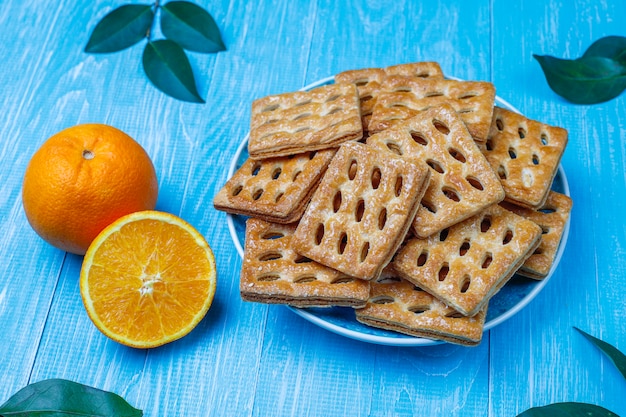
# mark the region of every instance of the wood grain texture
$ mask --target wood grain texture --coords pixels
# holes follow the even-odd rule
[[[0,370],[5,377],[0,385],[0,403],[27,383],[49,378],[66,378],[119,393],[148,416],[300,416],[514,416],[528,408],[557,401],[589,401],[626,416],[625,381],[600,352],[572,328],[576,326],[626,351],[626,229],[622,217],[626,209],[626,129],[624,96],[592,107],[568,104],[549,89],[533,53],[574,58],[601,36],[621,33],[626,7],[622,2],[576,1],[478,0],[449,3],[365,0],[295,2],[197,1],[212,14],[221,30],[228,51],[210,55],[189,53],[206,105],[179,102],[157,91],[144,76],[140,63],[142,43],[116,54],[90,55],[83,52],[90,30],[107,13],[128,0],[86,2],[29,0],[21,2],[0,2],[0,22],[3,98],[0,107],[0,298]],[[250,106],[255,98],[294,90],[343,70],[390,65],[421,60],[439,61],[446,75],[495,82],[497,93],[532,118],[567,128],[571,139],[563,159],[574,202],[569,240],[560,266],[540,295],[516,316],[486,333],[480,346],[471,349],[447,344],[417,348],[379,346],[342,337],[309,323],[284,307],[242,302],[238,289],[241,261],[229,236],[224,213],[213,210],[212,198],[225,182],[229,162],[249,128]],[[82,257],[66,254],[45,244],[29,227],[21,205],[21,180],[29,158],[47,137],[68,126],[86,122],[105,122],[126,131],[146,148],[156,167],[160,191],[157,208],[182,216],[205,236],[216,254],[219,284],[211,311],[192,333],[180,340],[152,351],[127,348],[107,339],[91,323],[82,305],[78,285]]]
[[[626,303],[623,297],[625,269],[623,260],[624,225],[617,214],[625,209],[624,155],[626,132],[624,121],[619,115],[624,113],[624,97],[594,106],[576,106],[568,103],[549,90],[538,63],[532,58],[532,54],[547,54],[570,59],[578,57],[595,39],[622,32],[615,17],[626,13],[623,2],[577,2],[568,5],[551,1],[528,8],[528,2],[515,1],[510,3],[496,2],[493,9],[494,27],[505,27],[509,30],[497,37],[494,30],[493,55],[494,80],[499,92],[529,117],[566,128],[569,132],[569,143],[562,162],[567,174],[574,203],[569,241],[559,269],[540,296],[514,318],[491,332],[491,352],[493,393],[490,412],[494,415],[512,416],[530,407],[558,401],[583,401],[601,405],[621,415],[625,413],[625,404],[619,393],[624,391],[624,385],[616,371],[601,354],[572,328],[577,326],[624,349]]]
[[[23,174],[30,157],[44,140],[40,135],[46,112],[42,112],[40,96],[36,92],[45,89],[46,76],[37,70],[46,65],[50,56],[49,49],[56,39],[54,27],[58,17],[57,11],[43,15],[35,12],[36,5],[24,3],[19,5],[3,4],[0,20],[3,38],[6,42],[0,48],[0,56],[3,60],[3,110],[0,114],[0,157],[2,164],[0,171],[0,230],[2,234],[0,246],[0,326],[4,335],[0,344],[0,354],[4,358],[0,364],[0,371],[5,375],[10,375],[0,387],[0,396],[4,398],[28,383],[57,283],[66,254],[43,244],[28,224],[21,203],[21,186]],[[42,27],[36,42],[28,36],[31,27]],[[24,24],[12,26],[18,20]]]

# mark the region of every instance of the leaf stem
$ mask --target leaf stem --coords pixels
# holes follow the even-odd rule
[[[157,12],[160,7],[160,0],[155,0],[154,7],[153,19],[150,26],[147,31],[146,36],[148,43],[150,43],[152,39],[152,36],[155,23],[156,25],[157,17],[156,19]]]

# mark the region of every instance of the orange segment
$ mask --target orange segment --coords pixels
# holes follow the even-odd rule
[[[190,332],[206,314],[212,302],[216,286],[216,267],[213,253],[203,236],[185,221],[171,214],[155,211],[141,211],[122,217],[104,229],[96,238],[88,249],[83,262],[80,279],[80,288],[83,301],[89,316],[99,330],[112,339],[129,346],[144,348],[156,347],[180,338]]]

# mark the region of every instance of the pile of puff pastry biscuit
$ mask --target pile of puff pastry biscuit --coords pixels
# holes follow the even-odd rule
[[[310,90],[269,96],[253,101],[247,159],[213,199],[218,210],[247,216],[244,255],[240,283],[241,298],[248,301],[286,304],[299,307],[344,306],[353,307],[358,322],[410,335],[474,346],[481,340],[489,301],[515,273],[539,280],[548,276],[573,204],[569,197],[550,190],[568,139],[566,130],[536,121],[495,105],[495,87],[490,83],[446,79],[436,62],[419,62],[388,67],[353,70],[337,74],[333,83]]]

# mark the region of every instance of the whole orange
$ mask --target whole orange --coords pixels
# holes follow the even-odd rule
[[[32,157],[25,172],[22,191],[23,206],[29,223],[42,238],[57,248],[80,255],[84,254],[92,241],[107,226],[122,216],[138,211],[154,209],[157,200],[158,186],[155,169],[146,151],[135,140],[120,130],[104,124],[84,124],[68,128],[50,137]]]

